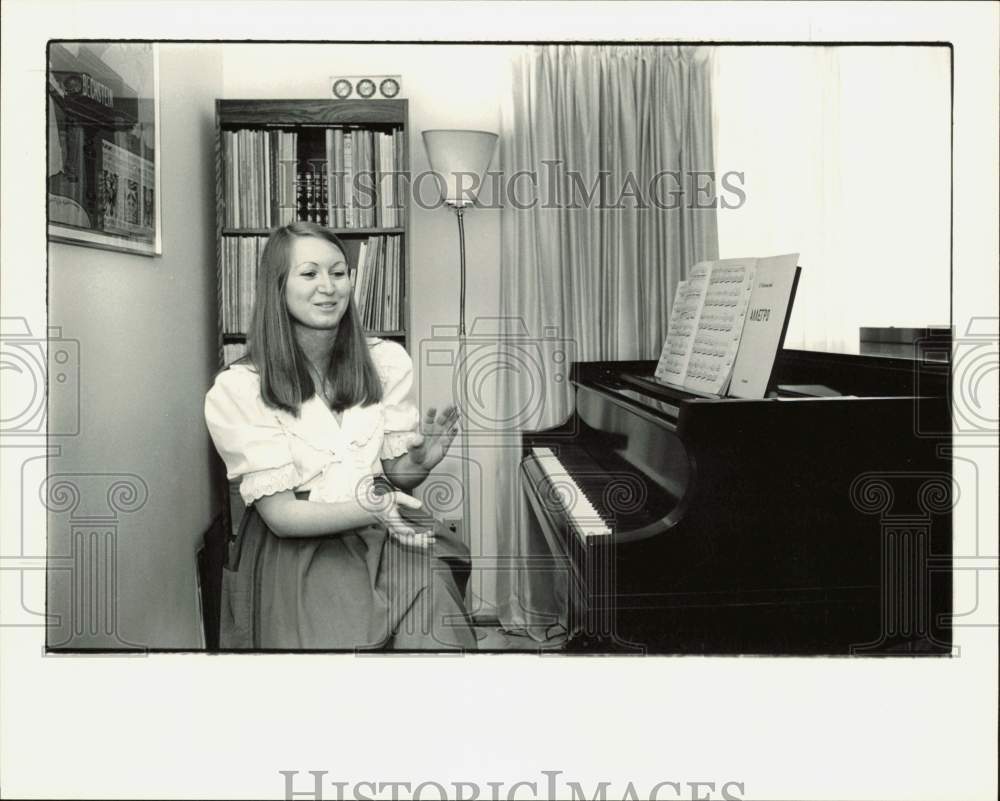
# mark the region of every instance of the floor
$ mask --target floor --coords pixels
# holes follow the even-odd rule
[[[564,638],[554,638],[545,642],[540,642],[526,634],[504,631],[499,625],[491,624],[481,624],[474,627],[479,640],[478,649],[482,651],[554,652],[560,650],[564,643]]]

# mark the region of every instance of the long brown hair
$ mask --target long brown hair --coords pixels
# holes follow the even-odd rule
[[[353,273],[356,265],[351,265],[349,254],[342,241],[328,229],[311,222],[295,222],[274,230],[266,244],[257,270],[256,294],[248,338],[248,357],[259,373],[262,398],[268,405],[285,410],[297,416],[302,403],[313,397],[315,389],[306,358],[294,336],[293,323],[288,312],[285,290],[291,266],[291,244],[295,237],[315,237],[326,241],[338,248],[348,262],[348,269]],[[332,389],[331,406],[338,411],[360,404],[366,406],[382,400],[382,388],[351,293],[348,304],[340,321],[329,364],[326,371]]]

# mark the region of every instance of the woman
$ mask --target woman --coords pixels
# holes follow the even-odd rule
[[[418,412],[407,398],[412,382],[412,361],[399,344],[365,337],[353,302],[353,279],[342,243],[331,232],[313,223],[297,222],[274,231],[265,247],[259,268],[247,357],[220,373],[206,397],[205,418],[215,444],[248,507],[224,575],[221,645],[225,648],[334,649],[375,648],[439,649],[476,647],[453,571],[468,570],[468,551],[441,526],[431,529],[408,520],[421,502],[391,487],[379,492],[383,474],[396,488],[412,489],[443,459],[458,429],[456,409],[427,413],[424,435],[417,434]]]

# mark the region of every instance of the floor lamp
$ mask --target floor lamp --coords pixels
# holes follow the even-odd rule
[[[464,421],[468,419],[462,406],[468,395],[467,381],[465,308],[466,298],[466,257],[464,223],[465,208],[475,203],[482,183],[482,177],[492,158],[498,138],[496,133],[472,130],[424,130],[422,135],[432,171],[438,175],[442,201],[455,211],[459,230],[460,275],[458,379],[462,397],[458,403]],[[463,431],[461,439],[463,538],[471,546],[470,522],[471,516],[469,464],[470,458],[467,432]]]

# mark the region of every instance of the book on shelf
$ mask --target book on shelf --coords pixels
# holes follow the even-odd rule
[[[376,190],[376,226],[387,228],[397,227],[400,223],[395,206],[396,175],[398,172],[396,160],[395,133],[377,132],[374,139],[376,150],[375,166],[376,170],[375,186]]]
[[[383,310],[383,319],[380,325],[380,330],[391,330],[397,328],[393,323],[394,318],[395,290],[395,277],[396,269],[393,261],[394,253],[395,237],[388,237],[387,248]]]
[[[325,155],[325,164],[299,162],[300,134],[295,131],[242,129],[222,131],[224,193],[226,198],[224,226],[233,229],[269,228],[298,220],[308,220],[335,228],[392,228],[401,226],[402,214],[398,207],[397,180],[403,162],[402,131],[396,128],[389,132],[356,126],[333,126],[322,131],[321,146]]]
[[[378,310],[383,297],[381,292],[382,280],[384,274],[385,254],[385,238],[380,236],[375,238],[375,248],[367,306],[368,306],[368,321],[371,328],[375,330],[380,330]]]
[[[295,221],[297,212],[296,181],[297,175],[297,132],[278,131],[278,170],[280,191],[279,198],[279,214],[278,225],[284,225]]]
[[[355,193],[356,227],[374,227],[372,196],[370,190],[372,186],[370,136],[368,131],[356,129],[352,133],[355,138],[355,154],[359,157],[355,159],[353,184]]]
[[[383,153],[384,162],[382,187],[384,191],[383,195],[385,206],[386,227],[397,227],[399,223],[395,206],[396,174],[394,134],[383,134],[383,140],[384,144]]]
[[[340,226],[337,211],[342,193],[342,183],[338,179],[339,175],[337,161],[335,155],[337,151],[337,130],[332,128],[325,131],[326,162],[326,178],[328,187],[327,202],[327,217],[330,227],[336,228]]]
[[[399,163],[397,159],[397,153],[398,149],[396,143],[399,139],[399,132],[395,131],[391,133],[378,133],[379,146],[378,195],[379,203],[380,225],[389,228],[399,226],[400,220],[396,204],[396,177],[399,172]]]
[[[382,241],[382,236],[369,237],[368,266],[367,279],[362,289],[362,319],[366,327],[370,329],[376,329],[374,318],[374,301],[376,294],[377,273],[379,272]]]
[[[238,224],[250,227],[254,224],[252,217],[253,199],[256,194],[250,182],[249,168],[252,161],[249,155],[250,140],[248,135],[250,131],[242,130],[236,133],[238,162],[236,175],[235,196],[237,198],[239,215]]]
[[[401,299],[403,290],[401,276],[400,241],[399,237],[391,237],[390,242],[391,255],[389,260],[391,271],[391,288],[389,310],[389,320],[388,329],[399,330],[403,327],[400,319]]]
[[[234,131],[226,130],[222,131],[223,167],[223,183],[226,202],[224,222],[225,227],[234,229],[269,228],[276,224],[285,224],[296,219],[296,155],[299,135],[293,131],[240,129]]]
[[[338,126],[324,131],[326,159],[325,207],[330,226],[336,228],[390,228],[401,226],[402,215],[397,207],[396,176],[401,172],[402,158],[402,132],[395,129],[390,133],[357,127]]]
[[[343,132],[343,174],[342,178],[344,190],[343,205],[343,227],[357,227],[354,221],[354,200],[352,176],[353,172],[353,139],[348,132]]]
[[[237,148],[236,138],[231,131],[223,131],[221,135],[222,140],[223,164],[222,172],[223,176],[223,194],[225,202],[224,223],[225,227],[235,227],[239,225],[236,200],[235,164],[237,157],[236,146]]]
[[[251,227],[262,224],[256,218],[256,205],[255,200],[258,193],[255,170],[256,149],[252,135],[254,132],[246,130],[223,131],[223,147],[226,164],[226,226],[234,228]]]
[[[262,204],[261,215],[265,220],[265,225],[269,228],[272,224],[272,175],[273,163],[268,147],[271,132],[264,131],[262,136],[257,138],[257,163],[259,178],[259,183],[261,191],[259,198]]]
[[[377,132],[367,132],[367,145],[370,157],[369,168],[369,177],[371,188],[371,195],[368,200],[371,225],[375,227],[386,227],[385,216],[383,208],[384,198],[384,189],[382,185],[382,177],[384,173],[384,167],[381,162],[381,134]]]
[[[730,259],[699,263],[692,268],[687,279],[678,284],[670,315],[667,335],[654,376],[659,382],[710,395],[721,396],[727,393],[743,398],[764,398],[770,382],[773,366],[790,314],[798,272],[798,253],[768,258]]]
[[[364,240],[359,244],[358,258],[355,277],[354,298],[355,308],[360,311],[361,307],[360,305],[361,289],[367,273],[367,260],[368,240]]]
[[[363,173],[364,177],[362,184],[363,201],[365,209],[365,226],[370,227],[380,226],[377,213],[378,207],[376,188],[377,173],[375,168],[377,164],[375,149],[375,142],[374,131],[363,131],[361,135],[365,157]]]
[[[351,223],[352,227],[365,227],[365,209],[363,208],[362,175],[364,173],[365,157],[361,132],[354,128],[351,132],[352,146],[352,168],[351,181],[354,217]]]
[[[370,235],[359,245],[354,292],[354,301],[363,326],[370,331],[402,330],[401,314],[403,289],[402,248],[399,235]]]
[[[385,238],[379,236],[378,255],[378,260],[375,266],[374,276],[374,286],[371,299],[371,325],[374,330],[383,330],[383,313],[385,299],[386,245]]]
[[[393,130],[393,169],[392,184],[393,188],[392,199],[392,207],[396,227],[403,225],[403,204],[405,200],[405,193],[399,183],[399,177],[404,170],[405,158],[405,139],[401,130]]]
[[[224,334],[245,334],[249,327],[255,295],[256,269],[267,238],[261,237],[227,237],[222,240],[223,297],[222,312]]]

